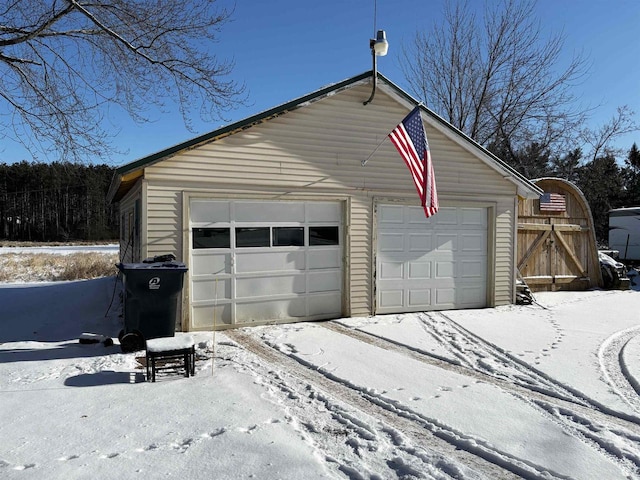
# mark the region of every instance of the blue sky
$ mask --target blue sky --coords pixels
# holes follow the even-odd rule
[[[232,78],[246,85],[249,104],[225,115],[229,122],[239,120],[331,84],[371,69],[371,58],[368,42],[374,31],[374,0],[329,0],[319,1],[297,0],[237,0],[233,21],[225,26],[220,36],[220,42],[212,46],[220,58],[230,58],[236,62]],[[636,112],[635,119],[640,124],[640,0],[539,0],[536,11],[545,33],[565,32],[565,59],[567,63],[576,51],[587,56],[591,65],[589,77],[574,89],[584,105],[596,106],[591,123],[594,128],[613,116],[617,107],[627,104]],[[225,123],[205,124],[194,118],[195,133],[187,130],[177,109],[167,113],[151,112],[153,122],[141,125],[135,124],[119,112],[111,109],[109,117],[114,130],[119,130],[114,142],[125,154],[115,155],[110,163],[117,166],[132,161],[222,126]],[[441,15],[443,0],[377,0],[377,29],[385,29],[390,46],[388,56],[379,58],[378,70],[402,88],[408,89],[399,65],[399,55],[403,45],[408,45],[417,30],[426,31]],[[32,158],[19,146],[5,141],[0,147],[0,161],[9,162]],[[625,137],[617,143],[627,150],[635,140],[640,145],[640,132]],[[470,0],[470,4],[481,6],[480,0]],[[224,6],[232,1],[218,0]]]

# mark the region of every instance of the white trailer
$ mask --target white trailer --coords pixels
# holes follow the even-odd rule
[[[619,259],[623,261],[634,262],[640,261],[640,207],[631,207],[625,208],[613,209],[609,211],[609,249],[619,251]]]

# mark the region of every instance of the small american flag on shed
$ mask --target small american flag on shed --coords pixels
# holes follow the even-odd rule
[[[566,212],[566,201],[565,196],[560,194],[554,193],[543,193],[540,197],[540,212]]]

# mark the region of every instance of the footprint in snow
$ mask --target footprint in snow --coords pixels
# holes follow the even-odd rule
[[[247,428],[238,428],[238,431],[249,434],[253,433],[254,431],[258,429],[258,425],[254,425]]]
[[[187,438],[182,441],[182,442],[174,444],[173,443],[173,448],[182,452],[186,451],[194,442],[194,438]]]
[[[203,433],[201,436],[204,438],[213,438],[221,435],[225,433],[226,432],[226,428],[219,428],[218,430],[208,433]]]
[[[144,452],[151,451],[155,450],[159,448],[157,444],[153,443],[155,444],[151,444],[143,448],[139,448],[134,451],[138,452]]]
[[[79,458],[79,455],[72,455],[68,456],[64,456],[57,459],[60,461],[67,461],[74,460]]]

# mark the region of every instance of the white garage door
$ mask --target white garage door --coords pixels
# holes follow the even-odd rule
[[[486,306],[487,259],[487,209],[460,207],[441,208],[437,214],[426,220],[422,207],[380,204],[377,209],[376,286],[376,313],[393,313],[465,308],[474,308]]]
[[[340,202],[302,202],[198,200],[192,199],[190,205],[190,229],[191,245],[190,274],[191,328],[209,328],[213,325],[243,325],[276,321],[309,320],[339,317],[342,312],[342,211]]]

